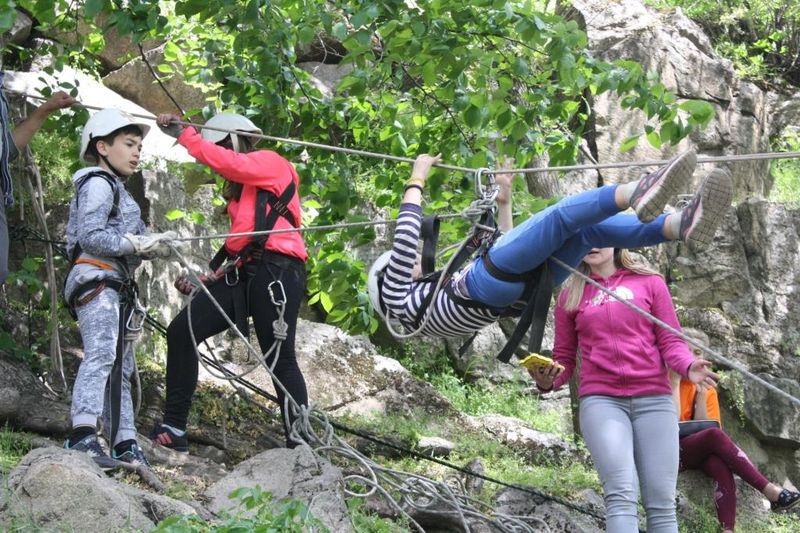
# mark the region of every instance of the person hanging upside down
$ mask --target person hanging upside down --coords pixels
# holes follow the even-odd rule
[[[771,509],[776,512],[791,509],[800,503],[800,493],[783,488],[767,479],[733,441],[724,430],[720,427],[704,429],[681,438],[679,442],[680,452],[679,471],[698,469],[714,480],[715,507],[723,533],[733,533],[735,525],[737,497],[734,473],[751,486],[763,494],[770,502]],[[720,409],[717,393],[714,386],[697,385],[670,371],[671,385],[673,389],[673,399],[678,410],[680,421],[699,420],[716,420],[721,426]],[[705,346],[709,346],[709,337],[701,331],[688,328],[683,333]],[[692,352],[697,357],[702,357],[702,350],[693,347]]]
[[[252,317],[260,348],[275,377],[299,406],[307,405],[307,388],[295,356],[295,329],[300,306],[305,290],[307,252],[300,232],[288,232],[258,237],[245,236],[229,237],[212,263],[212,271],[219,272],[223,260],[229,268],[221,275],[211,275],[205,282],[209,291],[242,333],[246,335],[248,317]],[[156,121],[164,131],[173,136],[201,163],[205,164],[226,180],[227,210],[231,220],[230,233],[238,233],[299,227],[301,219],[298,175],[290,162],[275,152],[255,149],[249,136],[229,132],[262,133],[247,117],[233,113],[220,113],[210,119],[205,125],[227,131],[204,129],[200,135],[194,127],[184,128],[176,123],[178,116],[161,114]],[[166,404],[162,423],[156,425],[150,436],[155,442],[181,452],[188,452],[187,420],[198,377],[198,357],[190,333],[190,326],[197,342],[229,329],[229,323],[204,292],[198,292],[168,326],[167,344]],[[282,387],[275,383],[288,447],[299,444],[289,436],[295,414]],[[194,288],[185,277],[176,281],[176,288],[189,295]],[[188,319],[191,306],[191,325]]]
[[[504,310],[519,300],[526,288],[525,281],[506,281],[510,277],[520,277],[548,261],[555,286],[566,279],[568,272],[547,259],[552,256],[575,267],[592,248],[616,247],[621,248],[651,246],[671,240],[681,240],[694,248],[710,242],[719,223],[730,205],[733,185],[728,174],[720,170],[711,171],[687,207],[675,213],[661,214],[666,202],[689,183],[696,163],[696,152],[688,151],[674,157],[666,165],[634,182],[601,187],[570,196],[534,215],[516,228],[510,229],[510,220],[502,230],[506,231],[483,256],[478,257],[455,273],[429,305],[422,305],[437,283],[421,278],[415,268],[420,231],[422,193],[432,166],[440,161],[440,156],[420,155],[416,160],[402,200],[392,250],[382,255],[372,266],[369,273],[369,295],[374,308],[384,319],[397,320],[407,329],[413,330],[422,322],[424,313],[430,314],[420,331],[424,336],[449,337],[470,335],[499,319]],[[501,194],[498,199],[499,211],[510,211],[510,195]],[[631,207],[636,214],[621,213]]]

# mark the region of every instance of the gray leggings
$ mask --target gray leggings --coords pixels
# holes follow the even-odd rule
[[[677,413],[670,395],[630,397],[617,397],[593,395],[580,398],[580,427],[603,485],[606,510],[607,533],[638,533],[637,499],[637,472],[647,518],[647,532],[652,533],[678,533],[675,504],[679,454]]]
[[[71,412],[73,427],[82,426],[96,427],[98,419],[102,418],[104,431],[109,436],[111,429],[108,381],[116,355],[120,307],[118,294],[114,289],[106,288],[88,303],[77,308],[78,319],[84,347],[84,358],[80,365],[73,389]],[[122,441],[136,438],[136,430],[134,424],[134,411],[131,393],[131,379],[134,368],[133,343],[127,342],[125,348],[123,364],[122,401],[121,405],[120,422],[114,445]]]

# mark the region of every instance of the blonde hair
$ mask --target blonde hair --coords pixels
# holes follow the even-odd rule
[[[559,302],[562,303],[565,310],[570,311],[577,308],[582,297],[585,288],[586,282],[584,278],[573,273],[566,281],[559,295]],[[636,261],[627,249],[614,248],[614,263],[617,269],[623,268],[637,274],[648,275],[662,275],[643,262]],[[586,263],[582,261],[576,270],[582,274],[589,276],[591,272],[590,268]]]

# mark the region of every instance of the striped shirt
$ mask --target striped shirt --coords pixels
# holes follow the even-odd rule
[[[422,320],[424,316],[419,316],[422,303],[436,285],[435,281],[413,281],[412,272],[416,260],[421,224],[421,207],[415,204],[405,203],[401,205],[397,223],[392,251],[384,276],[381,294],[390,318],[398,319],[405,328],[413,330],[418,319]],[[456,282],[462,278],[467,269],[462,269],[446,282],[437,296],[436,301],[430,303],[427,312],[430,316],[421,334],[436,337],[453,337],[469,335],[496,321],[500,315],[493,310],[482,306],[472,308],[459,303],[450,295],[455,291],[460,296],[464,291],[453,288]]]

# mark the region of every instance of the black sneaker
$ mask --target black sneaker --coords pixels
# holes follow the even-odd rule
[[[800,503],[800,493],[788,490],[789,489],[782,489],[777,501],[770,503],[771,510],[777,512],[787,511]]]
[[[133,442],[125,452],[117,454],[116,450],[112,450],[112,455],[113,459],[123,462],[136,465],[141,464],[151,469],[151,467],[142,450],[136,442]]]
[[[180,453],[188,453],[188,439],[185,433],[181,436],[177,435],[174,431],[162,424],[157,424],[153,429],[149,436],[155,443]]]
[[[100,468],[105,471],[111,470],[117,468],[117,464],[115,460],[108,456],[101,446],[96,434],[91,434],[74,444],[70,444],[69,438],[65,442],[63,448],[87,453]]]
[[[696,153],[691,149],[672,158],[667,164],[653,172],[645,175],[640,180],[630,199],[630,206],[636,213],[640,221],[647,223],[653,220],[661,214],[668,200],[679,193],[689,184],[696,165]]]

